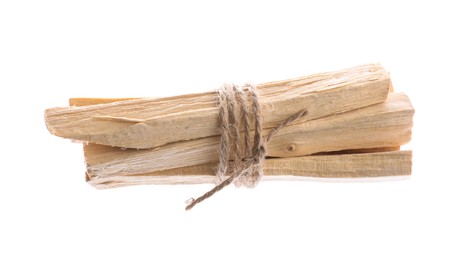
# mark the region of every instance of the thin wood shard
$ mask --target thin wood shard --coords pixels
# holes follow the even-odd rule
[[[45,113],[45,119],[48,129],[52,134],[66,138],[104,145],[131,148],[154,148],[181,141],[218,136],[218,127],[216,93],[209,93],[194,94],[165,98],[151,98],[122,100],[115,102],[85,106],[77,106],[47,109]],[[273,127],[286,118],[304,109],[308,109],[309,113],[305,120],[310,120],[348,111],[380,103],[386,100],[391,84],[389,75],[380,65],[371,64],[338,71],[313,75],[290,80],[274,82],[258,85],[264,121],[264,129]]]
[[[69,105],[72,106],[85,106],[103,104],[112,103],[122,101],[132,100],[137,99],[141,99],[139,98],[70,98],[69,101]]]
[[[288,177],[293,176],[327,178],[355,178],[397,176],[411,175],[412,165],[412,151],[391,151],[389,152],[383,152],[356,154],[326,155],[297,157],[293,158],[271,158],[266,160],[264,164],[264,180],[270,180],[276,177]],[[88,182],[97,188],[101,189],[143,184],[189,184],[214,183],[215,177],[216,163],[205,164],[172,169],[161,171],[155,171],[143,174],[120,175],[108,176],[97,176],[89,177]]]

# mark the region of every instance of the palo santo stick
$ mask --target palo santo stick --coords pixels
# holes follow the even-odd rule
[[[394,151],[386,152],[355,154],[329,155],[309,156],[289,158],[271,158],[266,160],[263,167],[264,173],[264,180],[268,180],[276,177],[295,176],[326,178],[351,178],[374,177],[395,176],[410,175],[412,163],[412,151]],[[143,184],[189,184],[212,183],[215,181],[215,171],[217,165],[213,163],[205,164],[134,175],[97,176],[89,177],[88,182],[95,187],[101,189]]]
[[[131,148],[154,148],[170,143],[219,135],[216,96],[215,92],[185,95],[174,97],[137,99],[90,106],[55,108],[46,110],[45,115],[46,124],[51,133],[62,137],[111,146]],[[308,109],[309,113],[304,119],[309,120],[356,109],[383,102],[387,97],[391,85],[389,75],[380,65],[371,64],[333,72],[323,73],[295,79],[258,85],[257,89],[260,95],[261,106],[265,124],[264,128],[272,128],[290,116],[304,109]]]
[[[91,98],[85,97],[87,98],[69,98],[69,106],[86,106],[91,105],[104,104],[116,102],[121,101],[139,99],[143,99],[141,98]],[[393,84],[391,83],[389,90],[389,92],[394,92]]]
[[[275,135],[269,143],[267,156],[272,157],[293,157],[323,152],[365,148],[388,147],[396,147],[406,143],[410,140],[411,136],[412,121],[414,110],[407,96],[400,93],[390,93],[388,100],[383,103],[352,111],[288,126]],[[84,146],[84,152],[89,176],[102,176],[121,175],[137,173],[143,173],[168,169],[217,162],[219,154],[219,136],[173,143],[154,149],[141,150],[131,149],[123,150],[119,148],[90,144]]]

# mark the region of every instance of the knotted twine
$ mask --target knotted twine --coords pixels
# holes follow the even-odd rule
[[[308,110],[303,110],[289,117],[274,128],[264,137],[262,133],[263,120],[258,95],[253,85],[247,84],[242,89],[235,85],[224,84],[218,91],[219,108],[220,128],[221,137],[220,142],[220,155],[218,168],[216,174],[219,184],[212,189],[196,199],[191,198],[185,210],[189,210],[199,203],[210,197],[232,183],[238,186],[244,186],[250,188],[255,187],[261,179],[263,175],[263,164],[267,151],[267,144],[270,140],[280,129],[285,127],[307,114]],[[240,135],[240,118],[242,121],[244,132],[244,157],[242,153]],[[254,117],[254,134],[253,143],[251,146],[251,117]],[[250,103],[251,112],[249,111],[247,103]]]

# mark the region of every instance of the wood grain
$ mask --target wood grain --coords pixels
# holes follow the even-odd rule
[[[324,178],[356,178],[375,177],[398,176],[410,175],[412,167],[412,151],[391,151],[389,152],[384,152],[357,154],[326,155],[298,157],[292,158],[271,158],[266,160],[264,166],[264,176],[263,180],[270,180],[276,177],[280,179],[288,179],[292,176]],[[204,164],[161,171],[156,171],[143,174],[120,175],[106,176],[92,176],[88,175],[87,181],[96,188],[102,189],[144,184],[191,184],[214,183],[215,179],[215,163]]]
[[[139,99],[141,98],[70,98],[69,101],[69,105],[72,106],[85,106],[103,104],[113,103],[115,102],[131,100]]]
[[[76,106],[46,109],[45,114],[45,119],[48,129],[52,134],[66,138],[111,146],[131,148],[156,148],[170,143],[219,135],[218,126],[216,95],[215,91],[206,93],[193,94],[164,98],[153,98],[133,99],[87,106]],[[309,120],[349,111],[386,101],[391,84],[389,75],[380,65],[370,64],[338,71],[324,73],[288,80],[261,84],[256,87],[261,97],[261,105],[265,123],[264,128],[269,128],[273,127],[288,117],[304,109],[308,109],[309,115],[304,119]]]
[[[398,147],[410,141],[414,110],[407,96],[401,93],[390,93],[386,102],[356,110],[308,121],[303,123],[291,125],[281,130],[268,144],[268,157],[293,157],[325,152],[353,149],[385,147]],[[208,163],[214,163],[218,161],[219,137],[209,137],[194,140],[172,143],[153,149],[138,150],[134,149],[124,149],[94,144],[89,144],[84,146],[85,159],[87,164],[88,174],[92,176],[101,176],[122,175],[138,173],[143,173]]]

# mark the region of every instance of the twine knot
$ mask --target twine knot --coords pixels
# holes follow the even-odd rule
[[[246,84],[242,89],[235,85],[224,84],[218,91],[220,128],[221,137],[220,140],[220,152],[219,163],[216,175],[219,183],[212,189],[196,199],[190,199],[186,209],[189,210],[199,203],[210,197],[233,182],[237,186],[244,186],[250,188],[256,187],[263,175],[263,165],[267,152],[267,144],[274,135],[282,128],[292,123],[296,120],[306,115],[309,111],[303,110],[289,117],[274,128],[264,137],[262,131],[263,120],[258,96],[256,89],[253,85]],[[244,140],[242,141],[240,135],[240,121],[242,122],[244,133]],[[254,124],[254,132],[253,141],[251,145],[251,120]],[[244,143],[244,151],[241,150],[242,143]]]

